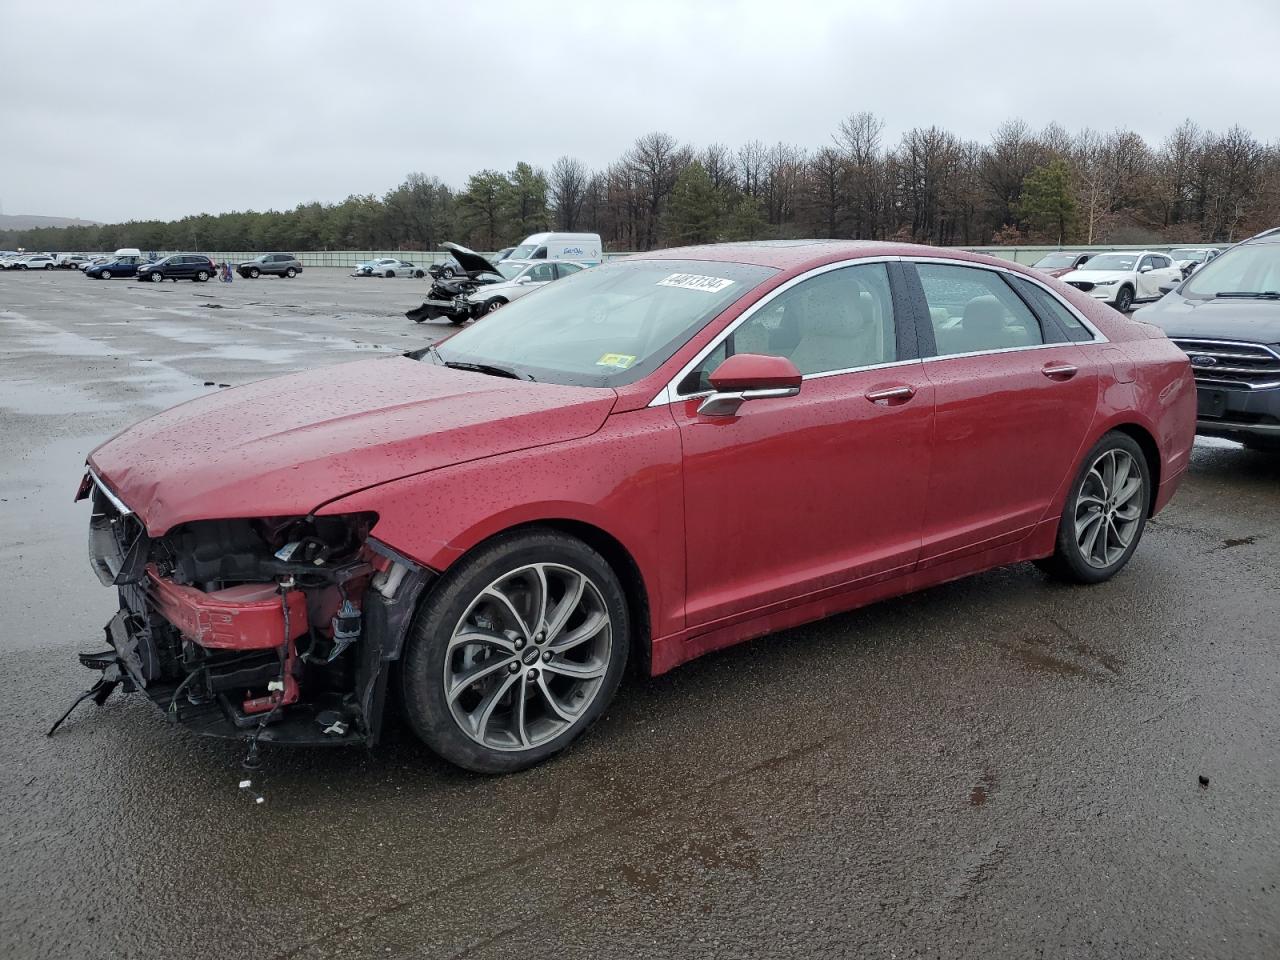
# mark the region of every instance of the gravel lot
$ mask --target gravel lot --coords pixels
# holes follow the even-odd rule
[[[725,956],[1260,958],[1280,957],[1280,590],[1280,460],[1217,441],[1198,444],[1190,476],[1122,576],[1098,588],[1055,586],[1028,565],[997,571],[721,652],[655,680],[630,680],[607,719],[563,758],[518,776],[487,780],[445,766],[398,728],[377,751],[270,751],[250,790],[238,790],[240,749],[173,730],[138,696],[82,708],[54,739],[43,731],[92,677],[73,661],[76,650],[98,647],[115,599],[91,574],[85,556],[86,507],[71,503],[85,453],[108,435],[167,405],[263,377],[421,345],[450,327],[410,324],[401,313],[421,301],[427,282],[352,278],[316,269],[293,281],[160,284],[90,281],[74,273],[0,275],[0,580],[3,584],[0,689],[0,957],[656,957]]]

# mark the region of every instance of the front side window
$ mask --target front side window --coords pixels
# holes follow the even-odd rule
[[[536,282],[540,283],[549,282],[554,279],[552,266],[548,263],[543,263],[529,269],[526,275],[531,282]]]
[[[1029,309],[996,272],[979,268],[943,264],[917,263],[916,268],[926,298],[938,356],[944,356],[1031,346],[1045,343],[1039,323]]]
[[[558,264],[557,268],[560,276],[567,276],[583,269],[583,267],[577,264],[564,262]]]
[[[586,270],[542,288],[536,296],[521,297],[444,341],[423,359],[446,363],[481,364],[542,382],[605,387],[632,383],[653,372],[710,321],[777,272],[773,268],[731,262],[639,259],[614,262]]]
[[[889,363],[896,359],[895,323],[887,269],[883,263],[855,265],[832,270],[806,280],[784,291],[745,320],[678,385],[681,395],[711,390],[709,376],[727,356],[746,353],[790,358],[803,376]]]

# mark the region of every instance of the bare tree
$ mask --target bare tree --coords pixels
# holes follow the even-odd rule
[[[588,177],[585,165],[577,159],[569,156],[561,156],[552,166],[550,177],[551,198],[557,223],[560,229],[567,231],[573,231],[577,229],[585,196]]]

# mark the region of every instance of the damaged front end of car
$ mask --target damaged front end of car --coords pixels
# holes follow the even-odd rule
[[[104,629],[110,650],[80,658],[88,666],[105,671],[91,694],[100,705],[119,683],[127,691],[140,690],[173,721],[201,735],[269,742],[372,745],[379,738],[390,664],[399,658],[411,614],[432,573],[368,536],[377,517],[370,513],[192,521],[152,537],[142,520],[90,469],[76,498],[91,501],[89,541],[91,563],[101,582],[118,589],[119,609]]]

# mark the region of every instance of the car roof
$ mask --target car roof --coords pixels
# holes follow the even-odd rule
[[[806,239],[720,243],[656,250],[634,255],[625,259],[660,259],[742,263],[799,272],[828,263],[865,257],[932,257],[1025,269],[1011,261],[958,249],[889,241]]]

